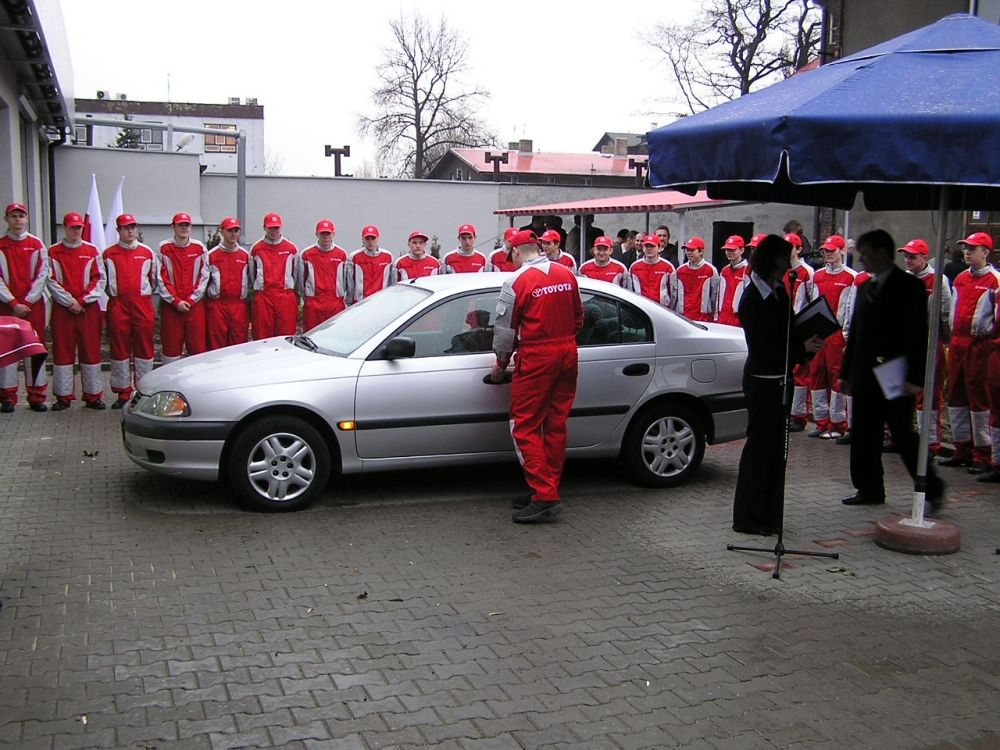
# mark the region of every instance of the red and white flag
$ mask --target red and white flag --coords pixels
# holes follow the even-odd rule
[[[113,242],[117,242],[117,226],[116,221],[118,216],[124,213],[123,202],[123,192],[124,176],[122,176],[118,185],[116,193],[110,209],[107,222],[105,226],[105,239]]]
[[[102,254],[106,246],[103,217],[101,211],[95,174],[92,174],[92,181],[85,220],[83,239],[95,245]]]

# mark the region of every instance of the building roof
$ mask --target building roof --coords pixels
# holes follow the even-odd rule
[[[618,132],[605,132],[591,151],[600,152],[603,145],[608,144],[613,144],[616,138],[624,138],[627,142],[627,148],[635,148],[646,144],[646,139],[645,134]]]
[[[75,99],[77,112],[99,114],[138,114],[158,116],[191,117],[211,117],[237,119],[264,119],[264,107],[259,105],[145,101],[109,98],[110,99]]]
[[[650,190],[641,193],[612,196],[604,198],[582,200],[495,210],[495,214],[511,216],[592,214],[605,213],[646,213],[679,212],[731,203],[730,201],[710,199],[704,191],[700,191],[693,196],[681,192],[665,190]]]
[[[635,170],[628,166],[628,159],[618,159],[592,152],[581,154],[545,152],[521,153],[516,150],[508,150],[508,163],[499,165],[501,174],[520,174],[524,173],[624,177],[634,176]],[[493,172],[493,164],[486,161],[485,154],[489,152],[503,154],[503,150],[487,149],[457,148],[449,150],[476,171],[486,173]],[[631,157],[645,161],[645,157]]]

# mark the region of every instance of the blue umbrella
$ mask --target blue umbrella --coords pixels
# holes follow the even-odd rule
[[[940,210],[940,231],[937,249],[937,268],[943,268],[948,209],[1000,209],[1000,26],[963,14],[955,14],[881,44],[648,133],[650,184],[691,193],[704,186],[710,198],[852,208],[860,192],[868,210]],[[923,410],[919,460],[911,523],[924,526],[923,513],[931,409]],[[938,328],[931,325],[924,393],[932,393]],[[930,309],[939,310],[941,273],[935,279]]]

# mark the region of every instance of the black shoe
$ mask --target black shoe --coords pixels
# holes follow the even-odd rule
[[[48,407],[46,404],[38,402],[34,402],[29,404],[30,410],[37,412],[48,412]]]
[[[979,462],[975,462],[967,469],[967,473],[974,475],[978,475],[986,473],[991,471],[990,465],[985,463]]]
[[[867,497],[859,491],[849,496],[842,498],[841,502],[845,505],[851,506],[862,505],[877,505],[886,503],[884,497],[876,499]]]
[[[98,400],[91,402],[86,403],[85,406],[87,408],[97,410],[104,410],[107,408],[105,402],[99,399]]]
[[[4,413],[7,414],[15,412],[15,403],[4,402],[0,407],[0,413]]]
[[[51,409],[53,412],[65,410],[71,408],[71,403],[67,401],[62,401],[58,400],[52,404]]]
[[[976,481],[982,483],[1000,483],[1000,471],[996,470],[991,470],[989,473],[985,473],[978,477]]]
[[[805,430],[805,424],[794,420],[789,420],[788,425],[788,431],[791,433],[801,432]]]
[[[970,466],[972,462],[966,459],[960,459],[953,455],[953,456],[938,461],[938,465],[948,467],[966,467]]]
[[[111,408],[115,410],[119,410],[123,408],[127,404],[129,400],[123,398],[119,398],[112,404]]]
[[[527,495],[523,497],[515,498],[511,503],[511,507],[517,510],[520,510],[527,507],[532,502],[531,495]]]
[[[838,445],[850,445],[852,440],[850,433],[845,433],[834,441]]]
[[[553,502],[532,502],[523,508],[517,511],[512,514],[512,520],[516,523],[531,523],[539,521],[554,519],[562,511],[562,507],[559,501]]]
[[[818,438],[825,432],[818,427],[812,431],[808,435],[808,437],[813,438]]]

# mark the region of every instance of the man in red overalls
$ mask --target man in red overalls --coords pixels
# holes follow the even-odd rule
[[[561,512],[559,489],[566,449],[566,426],[576,391],[578,363],[576,335],[583,323],[583,307],[576,279],[572,271],[542,255],[533,231],[523,230],[512,238],[513,254],[518,270],[505,281],[498,299],[494,329],[494,350],[498,359],[491,372],[493,382],[500,383],[515,348],[518,355],[512,382],[510,416],[511,434],[532,494],[527,502],[515,502],[514,522],[525,523],[551,519]]]
[[[807,304],[815,298],[815,287],[812,283],[814,271],[800,256],[802,241],[798,233],[788,233],[783,238],[792,245],[791,266],[786,282],[786,290],[792,303],[792,313],[797,313]],[[807,362],[796,365],[793,369],[793,394],[789,420],[789,432],[804,432],[808,419],[809,408],[810,364]],[[756,247],[753,241],[762,235],[755,235],[751,240],[752,247]]]
[[[579,275],[607,282],[623,288],[629,288],[630,277],[624,264],[612,258],[613,242],[609,237],[603,235],[596,238],[591,251],[593,258],[583,263],[579,269]]]
[[[282,236],[282,217],[275,213],[267,213],[264,218],[265,236],[253,245],[251,252],[254,279],[253,286],[255,292],[252,308],[252,320],[253,338],[259,340],[274,336],[295,335],[297,326],[298,310],[298,299],[295,280],[298,250],[296,246]]]
[[[161,362],[165,364],[178,360],[186,348],[187,355],[199,354],[207,350],[206,331],[206,310],[203,302],[209,278],[208,252],[202,243],[191,238],[192,220],[189,214],[181,212],[172,218],[173,238],[159,244],[160,268],[160,286]]]
[[[676,279],[674,265],[660,256],[660,239],[655,235],[646,235],[641,241],[642,256],[629,266],[629,283],[632,291],[669,308],[676,294]]]
[[[445,255],[442,264],[444,273],[470,273],[483,272],[486,268],[488,262],[486,256],[475,249],[475,244],[477,235],[475,225],[463,224],[458,228],[458,248]]]
[[[393,284],[392,265],[395,259],[393,253],[379,246],[380,231],[376,225],[366,225],[361,231],[363,246],[348,257],[353,273],[351,303],[356,303]]]
[[[220,224],[221,242],[209,254],[209,263],[210,278],[206,293],[207,345],[210,350],[248,342],[249,308],[248,295],[252,284],[251,263],[248,251],[238,244],[242,228],[236,217],[225,217]]]
[[[560,249],[560,244],[562,240],[561,236],[557,230],[548,229],[538,238],[543,252],[551,261],[558,263],[564,266],[574,273],[577,273],[577,264],[575,258],[568,253],[564,252]]]
[[[512,252],[510,243],[511,239],[518,230],[512,227],[503,232],[501,246],[490,254],[486,271],[507,272],[515,270],[515,266],[511,257]]]
[[[408,252],[396,260],[393,265],[393,277],[395,282],[399,282],[434,275],[438,275],[441,271],[441,262],[426,252],[428,237],[423,231],[415,230],[408,235]]]
[[[748,277],[748,262],[743,258],[744,250],[744,239],[737,234],[729,237],[723,245],[723,249],[729,262],[720,273],[720,279],[718,295],[718,323],[734,326],[741,326],[737,312],[744,287]]]
[[[347,300],[350,296],[350,286],[352,275],[345,250],[334,244],[335,224],[327,219],[321,219],[316,226],[317,242],[303,251],[298,265],[299,279],[299,292],[303,299],[303,330],[309,330],[345,309]]]
[[[692,237],[682,247],[688,260],[679,266],[675,272],[676,282],[676,294],[673,300],[673,309],[691,320],[706,322],[714,321],[717,304],[718,284],[718,273],[714,266],[705,260],[705,243],[701,237]]]

